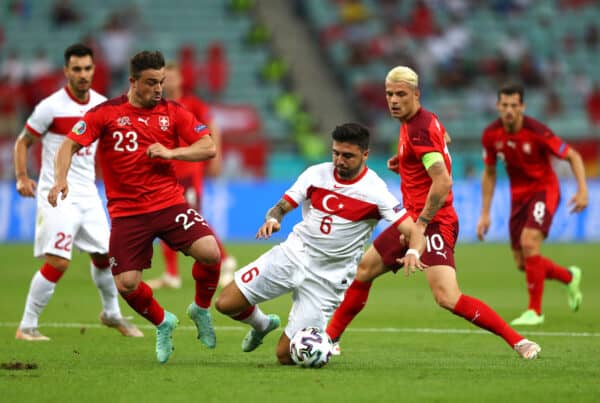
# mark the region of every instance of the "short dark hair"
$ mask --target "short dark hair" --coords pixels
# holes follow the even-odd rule
[[[520,98],[520,102],[523,103],[524,101],[524,88],[522,84],[514,82],[509,82],[502,85],[498,91],[497,95],[498,101],[501,95],[509,95],[518,94]]]
[[[159,70],[165,66],[165,60],[163,54],[159,51],[149,51],[145,50],[138,53],[131,58],[130,63],[130,76],[136,79],[140,77],[142,71],[150,69]]]
[[[70,58],[73,56],[79,57],[90,56],[93,60],[93,51],[91,48],[80,43],[76,43],[66,48],[64,55],[65,66],[69,65]]]
[[[333,140],[340,142],[344,142],[354,144],[358,146],[363,151],[369,149],[369,143],[370,133],[368,129],[360,124],[356,123],[346,123],[336,127],[332,132],[332,136]]]

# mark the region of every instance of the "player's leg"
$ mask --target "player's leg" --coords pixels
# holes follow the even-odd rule
[[[39,318],[43,310],[47,305],[56,288],[57,283],[67,269],[69,264],[69,260],[58,256],[46,254],[45,260],[42,266],[33,276],[27,296],[25,307],[22,319],[16,332],[16,338],[21,340],[36,341],[43,341],[50,339],[38,331],[38,324]]]
[[[276,355],[279,363],[283,365],[293,365],[294,363],[290,355],[290,337],[284,332],[283,332],[278,342],[276,349]]]
[[[163,308],[154,297],[152,289],[142,281],[142,270],[150,267],[153,250],[152,240],[165,219],[162,211],[127,217],[118,217],[113,219],[110,237],[109,253],[112,270],[117,290],[133,310],[156,326],[156,355],[159,362],[164,363],[168,360],[173,350],[172,335],[178,323],[177,317]]]
[[[214,295],[216,291],[220,274],[220,256],[217,243],[211,232],[211,235],[206,235],[194,241],[190,247],[184,250],[184,253],[191,256],[196,260],[193,265],[192,270],[192,275],[195,281],[195,290],[194,301],[188,306],[187,313],[196,326],[198,331],[197,337],[203,344],[209,348],[216,348],[216,338],[209,309]]]
[[[305,256],[297,261],[292,261],[283,250],[285,243],[276,246],[262,255],[255,261],[235,272],[234,281],[224,288],[216,300],[216,309],[235,320],[248,324],[252,327],[242,342],[242,351],[247,352],[253,351],[262,343],[265,336],[280,326],[280,318],[273,314],[266,315],[260,309],[257,304],[277,297],[293,290],[304,280],[305,274],[304,264],[308,261],[308,256],[298,250],[288,256]]]
[[[356,275],[354,280],[346,292],[343,301],[335,311],[332,318],[327,327],[326,332],[331,338],[334,343],[335,349],[339,349],[339,344],[336,346],[345,330],[351,322],[362,310],[366,304],[373,280],[382,274],[390,270],[397,270],[399,266],[395,259],[402,256],[406,249],[406,245],[400,241],[400,234],[395,226],[390,226],[377,237],[373,243],[364,254],[358,266]]]
[[[521,315],[510,323],[513,325],[537,325],[544,323],[544,317],[542,314],[542,301],[545,277],[545,270],[541,254],[541,247],[544,236],[540,229],[524,227],[519,237],[519,244],[523,256],[529,301],[527,310]]]
[[[54,209],[44,200],[38,199],[34,247],[34,257],[44,258],[44,265],[34,274],[29,288],[22,320],[16,333],[16,339],[35,341],[40,340],[50,340],[45,336],[38,331],[39,317],[53,294],[57,284],[67,269],[71,258],[73,239],[79,218],[77,212],[68,200]]]
[[[95,203],[88,201],[84,204],[79,228],[75,236],[74,245],[82,251],[89,253],[91,258],[90,271],[92,279],[99,293],[102,304],[102,310],[100,314],[100,320],[102,324],[114,328],[127,337],[142,337],[143,333],[136,327],[123,318],[118,301],[118,293],[110,267],[108,252],[110,233],[108,224],[101,201],[98,197]]]
[[[237,260],[232,256],[228,253],[224,245],[221,240],[215,232],[215,237],[219,247],[221,255],[221,275],[219,281],[219,287],[223,288],[233,281],[234,277],[234,273],[237,268]]]
[[[456,278],[456,272],[452,266],[430,266],[425,270],[426,276],[436,302],[442,307],[461,317],[479,327],[489,331],[501,337],[524,358],[529,359],[533,359],[537,357],[537,353],[541,350],[538,345],[527,340],[513,329],[490,307],[482,301],[470,296],[461,293]]]

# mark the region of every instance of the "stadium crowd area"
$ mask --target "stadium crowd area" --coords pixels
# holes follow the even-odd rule
[[[389,118],[381,83],[390,67],[399,64],[411,65],[420,73],[423,104],[439,116],[452,136],[456,177],[478,176],[481,165],[479,141],[480,132],[495,116],[496,87],[509,78],[519,78],[526,86],[527,113],[547,123],[560,136],[568,140],[582,152],[589,176],[597,176],[600,150],[600,69],[596,68],[600,46],[600,2],[592,0],[487,0],[296,0],[288,4],[313,33],[314,46],[319,46],[347,95],[344,101],[353,105],[357,120],[373,128],[375,148],[386,151],[381,156],[373,155],[373,164],[380,167],[394,149],[399,123]],[[268,21],[261,21],[253,11],[256,0],[180,0],[176,8],[162,1],[126,2],[115,0],[80,2],[65,0],[11,0],[0,11],[0,178],[12,179],[12,143],[35,103],[62,85],[62,52],[69,43],[82,41],[94,47],[96,54],[95,89],[112,97],[123,92],[127,85],[127,58],[141,48],[161,49],[169,59],[179,60],[188,90],[214,104],[225,131],[226,175],[235,176],[242,172],[281,180],[316,158],[327,158],[326,128],[320,127],[302,106],[301,88],[296,88],[286,61],[272,48]]]

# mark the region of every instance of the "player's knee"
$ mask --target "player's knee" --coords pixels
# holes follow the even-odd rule
[[[133,279],[125,278],[119,278],[115,277],[115,284],[118,291],[121,295],[125,295],[136,290],[137,289],[139,285],[139,281]]]
[[[70,261],[66,259],[56,256],[50,255],[46,255],[46,260],[45,258],[46,263],[50,265],[57,270],[64,273],[68,268]]]
[[[458,298],[451,293],[444,289],[436,289],[433,294],[435,302],[441,307],[448,310],[453,310]]]

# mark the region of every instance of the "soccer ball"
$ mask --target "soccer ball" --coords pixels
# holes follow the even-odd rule
[[[298,365],[302,367],[320,368],[328,363],[331,356],[332,344],[331,340],[326,333],[315,327],[307,327],[295,333],[290,342],[290,354],[293,361]]]

